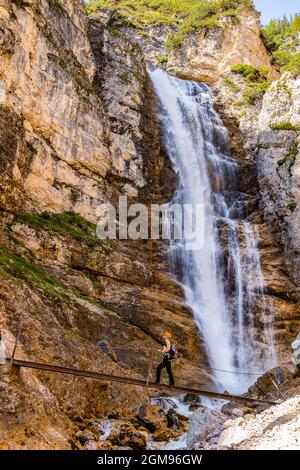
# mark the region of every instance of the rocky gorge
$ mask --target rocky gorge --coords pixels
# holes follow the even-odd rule
[[[127,195],[129,202],[162,203],[170,201],[178,185],[178,177],[162,142],[162,129],[158,118],[160,104],[149,75],[149,68],[160,67],[178,78],[208,83],[211,87],[216,108],[228,131],[231,155],[240,165],[240,190],[247,205],[247,220],[251,222],[257,237],[264,282],[264,293],[254,297],[253,320],[258,343],[263,343],[263,326],[272,324],[278,367],[273,378],[288,401],[269,410],[233,408],[212,410],[194,397],[182,397],[174,404],[174,397],[159,397],[130,385],[114,384],[4,366],[0,371],[0,449],[141,449],[186,436],[185,444],[190,448],[243,448],[277,447],[285,425],[293,437],[299,415],[299,380],[293,376],[290,347],[300,330],[299,301],[299,137],[300,109],[299,79],[289,72],[281,75],[260,37],[259,16],[252,8],[241,8],[239,22],[227,17],[207,33],[200,28],[186,36],[180,48],[164,49],[167,38],[175,26],[163,24],[137,28],[112,9],[98,8],[88,15],[81,1],[40,0],[24,2],[5,0],[0,2],[0,143],[1,155],[0,208],[0,313],[6,321],[5,341],[10,355],[19,330],[18,358],[137,378],[147,378],[152,351],[158,351],[163,331],[171,330],[180,353],[173,368],[182,385],[216,389],[203,337],[186,302],[182,285],[169,275],[167,242],[160,240],[100,240],[96,237],[97,207],[104,202],[116,203],[121,195]],[[243,100],[249,86],[246,76],[233,70],[237,64],[247,64],[256,69],[267,68],[261,83],[268,83],[264,93],[252,102]],[[262,384],[248,393],[257,396],[279,397],[264,376]],[[256,420],[261,420],[270,434],[257,431]],[[241,245],[242,256],[246,257],[245,246]],[[300,446],[295,437],[292,446]]]

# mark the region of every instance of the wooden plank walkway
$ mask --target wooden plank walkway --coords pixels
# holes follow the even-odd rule
[[[180,386],[172,386],[130,378],[105,374],[96,372],[64,367],[48,364],[26,361],[12,358],[11,363],[15,366],[51,372],[71,375],[109,382],[121,383],[153,389],[177,393],[192,393],[200,396],[243,403],[248,403],[253,405],[264,406],[276,405],[276,402],[264,400],[260,400],[239,396],[229,394],[225,394]]]

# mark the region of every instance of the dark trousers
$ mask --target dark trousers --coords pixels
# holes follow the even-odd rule
[[[162,362],[158,365],[157,370],[156,383],[160,383],[161,373],[163,368],[166,368],[169,377],[169,381],[170,385],[174,385],[174,379],[171,366],[171,362],[167,355],[166,354],[163,358]]]

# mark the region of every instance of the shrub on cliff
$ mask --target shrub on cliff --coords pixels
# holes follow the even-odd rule
[[[232,67],[231,68],[231,72],[237,74],[242,75],[247,81],[256,82],[262,82],[266,80],[267,79],[268,71],[268,67],[256,67],[249,64],[238,64]]]
[[[255,67],[249,64],[238,64],[230,68],[231,72],[237,75],[242,76],[244,80],[246,85],[243,94],[243,104],[254,104],[258,101],[262,99],[264,95],[270,86],[270,82],[267,78],[268,74],[268,67]]]
[[[98,8],[105,8],[113,11],[117,11],[119,16],[123,17],[125,21],[135,27],[140,28],[150,25],[163,24],[174,25],[178,27],[177,32],[169,36],[167,43],[167,47],[176,47],[180,45],[190,32],[200,28],[209,29],[215,28],[221,26],[221,20],[227,17],[233,20],[238,20],[240,10],[248,8],[253,9],[253,0],[142,0],[90,0],[87,4],[87,11],[90,13],[96,12]]]
[[[300,15],[298,14],[293,18],[289,19],[286,17],[280,20],[272,19],[269,24],[262,28],[262,37],[267,48],[273,55],[275,62],[280,66],[282,71],[288,71],[292,72],[294,76],[300,75]]]
[[[283,50],[279,49],[273,53],[273,55],[277,63],[281,68],[282,72],[287,72],[285,71],[291,72],[296,78],[300,73],[300,52],[299,52],[295,54],[291,54]]]
[[[91,245],[96,245],[100,243],[100,239],[96,238],[96,226],[79,215],[73,212],[67,212],[55,214],[45,213],[40,214],[24,213],[17,214],[13,223],[18,222],[29,226],[35,229],[40,230],[47,228],[50,229],[59,234],[73,238]]]
[[[281,130],[296,131],[300,131],[300,123],[294,124],[293,124],[289,121],[282,121],[284,122],[279,122],[271,125],[271,129],[274,130]]]

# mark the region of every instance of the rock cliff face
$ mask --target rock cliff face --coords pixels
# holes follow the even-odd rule
[[[262,266],[265,283],[265,294],[264,299],[274,319],[274,334],[279,364],[290,360],[289,344],[295,339],[300,326],[299,322],[298,251],[297,209],[299,200],[297,176],[298,140],[298,132],[295,128],[291,130],[271,130],[271,125],[291,120],[293,124],[298,122],[297,93],[297,80],[293,80],[290,75],[286,75],[273,83],[262,99],[250,104],[242,100],[246,83],[232,74],[226,74],[225,78],[215,85],[216,104],[223,119],[229,129],[232,151],[242,168],[241,188],[250,197],[249,218],[258,236]],[[261,305],[257,305],[256,318],[258,325],[263,320],[261,316]],[[275,97],[276,89],[279,95]]]
[[[96,222],[95,208],[102,202],[117,202],[119,194],[128,194],[129,199],[156,202],[169,200],[173,191],[175,178],[166,159],[160,150],[160,132],[155,116],[156,110],[154,97],[141,51],[122,34],[93,22],[89,24],[80,2],[28,2],[21,7],[10,1],[0,6],[1,30],[1,230],[0,253],[1,285],[1,314],[8,322],[5,334],[9,354],[21,321],[21,333],[17,355],[24,358],[126,375],[147,377],[152,350],[157,351],[163,330],[172,329],[182,350],[182,357],[176,367],[185,371],[182,378],[183,383],[194,377],[194,384],[211,384],[209,374],[198,368],[205,360],[191,315],[184,305],[182,290],[164,274],[167,269],[164,243],[102,243],[95,237],[95,226],[87,220]],[[2,446],[37,448],[52,448],[57,433],[57,445],[68,448],[75,414],[85,417],[102,416],[120,408],[131,411],[146,396],[138,390],[23,371],[18,375],[2,375],[1,386],[4,402],[0,429]]]
[[[299,284],[300,242],[299,208],[300,196],[300,161],[299,142],[300,130],[296,127],[300,122],[300,79],[295,79],[289,74],[284,74],[280,80],[274,83],[264,98],[261,112],[259,116],[259,125],[261,132],[258,145],[259,149],[258,158],[258,173],[262,203],[266,217],[276,228],[276,234],[284,247],[289,271],[292,275],[297,285]],[[279,126],[279,130],[271,130],[272,126]]]
[[[169,72],[180,78],[202,82],[214,83],[220,80],[221,74],[234,65],[240,63],[251,64],[258,67],[264,66],[269,68],[269,78],[278,78],[278,73],[271,64],[271,57],[260,39],[260,15],[254,11],[241,11],[239,21],[233,22],[229,18],[224,19],[221,27],[207,31],[197,30],[189,35],[180,47],[169,50],[165,48],[166,40],[169,34],[173,32],[174,27],[158,26],[150,26],[141,33],[137,30],[125,29],[128,35],[140,45],[148,61],[154,65],[160,64]]]
[[[5,340],[11,353],[20,323],[21,329],[17,357],[135,377],[147,377],[152,350],[157,351],[162,330],[172,330],[181,355],[176,362],[175,375],[180,372],[181,384],[212,386],[203,347],[190,313],[184,304],[182,289],[167,276],[166,246],[161,242],[101,242],[95,237],[96,208],[101,202],[117,202],[119,195],[128,195],[129,201],[164,202],[170,199],[175,188],[176,178],[160,145],[160,131],[156,115],[159,108],[147,74],[146,63],[154,64],[157,57],[164,55],[163,44],[170,28],[153,28],[141,36],[134,29],[110,27],[105,11],[102,20],[88,20],[80,1],[37,1],[17,2],[7,0],[0,2],[0,166],[1,170],[0,193],[0,313],[7,321]],[[228,94],[219,81],[216,102],[232,136],[232,150],[242,167],[242,188],[249,199],[250,217],[259,232],[267,296],[275,315],[277,343],[284,358],[291,339],[299,330],[298,291],[294,281],[298,280],[298,269],[293,257],[298,255],[297,206],[299,201],[298,190],[297,162],[288,159],[278,168],[278,160],[285,158],[298,136],[296,131],[270,131],[269,126],[279,113],[295,123],[298,110],[298,82],[288,77],[286,85],[281,81],[273,85],[265,98],[260,117],[260,106],[249,108],[250,117],[228,104]],[[23,370],[6,372],[2,369],[0,379],[1,406],[0,439],[2,448],[77,448],[83,420],[117,414],[130,415],[148,395],[129,386],[118,386]],[[241,62],[268,66],[270,78],[278,74],[271,66],[270,58],[260,40],[257,14],[251,13],[236,24],[230,24],[206,34],[200,31],[188,38],[182,48],[169,54],[166,68],[176,76],[215,83],[229,66]],[[278,241],[287,245],[287,264]],[[256,156],[258,152],[258,165],[260,200],[256,176]],[[261,308],[257,305],[256,322],[259,329]],[[143,428],[138,441],[146,443]],[[128,442],[133,442],[132,429],[126,428],[131,437]],[[69,438],[79,432],[76,442]]]
[[[101,191],[101,180],[111,166],[110,157],[106,142],[108,137],[108,125],[101,102],[92,91],[92,82],[95,70],[91,48],[87,36],[87,22],[78,2],[67,2],[63,8],[59,2],[27,2],[25,6],[19,7],[13,2],[8,2],[7,8],[1,6],[1,15],[2,31],[6,31],[6,46],[1,52],[2,83],[2,139],[4,151],[10,154],[10,159],[5,162],[9,168],[3,169],[7,176],[2,183],[4,187],[3,205],[12,209],[18,207],[41,210],[51,208],[55,211],[69,210],[73,208],[79,212],[91,215],[93,204],[104,199],[104,187]],[[76,189],[82,187],[80,195]],[[5,126],[4,122],[9,122],[10,126]]]
[[[98,30],[98,44],[89,40],[87,18],[82,10],[81,2],[41,2],[28,2],[20,9],[12,1],[1,7],[1,69],[1,122],[3,150],[8,156],[2,163],[4,177],[2,181],[2,206],[14,210],[21,207],[26,210],[48,210],[58,212],[73,210],[90,219],[95,219],[95,210],[98,204],[111,198],[114,191],[107,182],[107,175],[112,174],[121,179],[120,190],[127,184],[132,185],[131,195],[146,184],[143,173],[142,152],[146,145],[142,128],[146,129],[143,108],[146,102],[145,96],[149,90],[144,62],[140,51],[124,37],[104,30]],[[97,70],[97,65],[106,64],[101,70]],[[152,153],[159,153],[157,144]],[[114,113],[118,115],[118,124]],[[111,62],[110,71],[107,66]],[[95,52],[92,48],[99,47]]]

